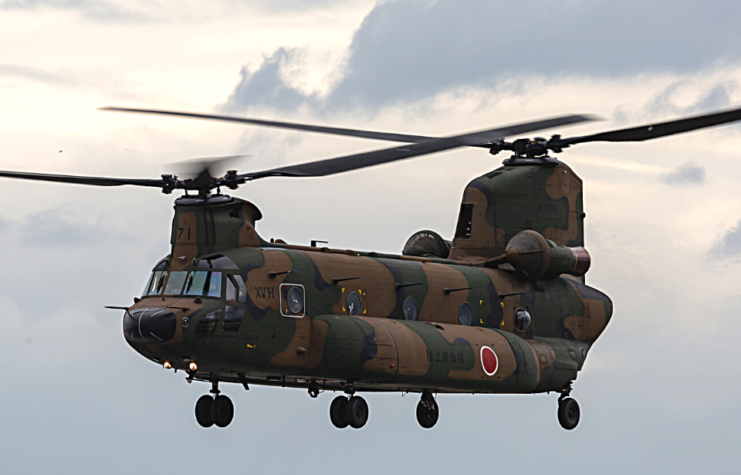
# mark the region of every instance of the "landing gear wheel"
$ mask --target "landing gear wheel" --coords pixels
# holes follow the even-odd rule
[[[195,408],[195,414],[198,424],[205,428],[211,427],[214,423],[214,422],[211,416],[211,411],[213,399],[210,395],[204,395],[198,399]]]
[[[439,407],[434,400],[430,398],[430,400],[421,400],[418,404],[416,411],[416,414],[418,422],[423,428],[428,429],[432,428],[437,422],[439,418]]]
[[[210,414],[214,424],[219,427],[223,428],[229,425],[233,419],[234,409],[232,402],[227,396],[220,395],[213,399],[211,407],[211,414]]]
[[[563,398],[565,399],[559,400],[558,415],[559,424],[566,430],[572,430],[578,425],[580,418],[580,409],[577,401],[571,398]]]
[[[349,425],[347,420],[345,416],[348,399],[343,396],[337,396],[332,402],[330,406],[330,418],[333,425],[339,429],[344,429]]]
[[[345,417],[350,426],[357,429],[362,427],[366,424],[369,415],[368,406],[365,400],[361,397],[357,396],[353,396],[348,401],[345,413]]]

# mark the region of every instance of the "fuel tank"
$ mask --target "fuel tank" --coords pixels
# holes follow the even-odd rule
[[[511,333],[490,328],[341,315],[324,315],[313,318],[312,353],[308,358],[315,361],[319,372],[329,377],[391,388],[412,389],[435,389],[440,392],[530,393],[559,390],[575,378],[586,354],[586,345],[557,339],[527,340]]]

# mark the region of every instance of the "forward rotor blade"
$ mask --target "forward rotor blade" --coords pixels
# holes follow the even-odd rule
[[[0,171],[0,177],[5,177],[19,179],[42,181],[99,186],[117,186],[130,185],[162,188],[166,185],[162,179],[138,179],[112,178],[48,174],[32,173],[5,171]]]
[[[241,175],[246,181],[270,176],[312,177],[325,176],[360,169],[377,165],[466,146],[484,143],[504,137],[526,133],[538,130],[595,120],[594,116],[580,115],[564,116],[502,127],[423,142],[403,147],[397,147],[324,160]]]
[[[409,143],[417,143],[439,139],[439,137],[433,137],[381,132],[344,128],[321,126],[305,124],[254,119],[240,117],[164,110],[128,108],[110,106],[101,108],[98,110],[109,111],[141,113],[174,116],[186,118],[192,118],[223,121],[270,127],[297,130],[301,131],[373,139]]]
[[[728,111],[664,122],[636,127],[614,130],[586,136],[566,138],[557,141],[558,145],[565,146],[581,143],[598,141],[617,142],[624,142],[643,141],[719,125],[735,121],[741,120],[741,108]]]

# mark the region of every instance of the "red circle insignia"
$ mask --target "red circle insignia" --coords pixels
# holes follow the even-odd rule
[[[491,376],[495,374],[498,368],[498,358],[495,352],[489,347],[482,347],[480,353],[482,365],[485,373],[489,376]]]

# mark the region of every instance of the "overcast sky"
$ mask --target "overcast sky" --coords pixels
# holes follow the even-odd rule
[[[193,405],[209,387],[163,370],[132,351],[122,337],[120,312],[103,310],[103,305],[128,305],[141,291],[152,265],[167,252],[173,198],[149,189],[97,189],[45,183],[0,182],[0,232],[6,271],[0,274],[0,352],[6,389],[0,393],[1,473],[203,473],[207,471],[270,473],[455,473],[515,470],[556,473],[688,473],[733,470],[741,461],[737,448],[741,384],[736,360],[741,329],[741,126],[728,126],[645,143],[580,145],[559,156],[585,180],[586,244],[594,260],[586,282],[609,294],[616,306],[612,322],[592,351],[574,387],[583,417],[578,429],[566,433],[557,425],[555,396],[440,396],[441,420],[431,432],[420,429],[415,419],[416,396],[369,394],[370,420],[362,431],[337,431],[328,420],[330,393],[313,400],[300,390],[224,387],[237,409],[229,428],[202,430],[194,420]],[[153,178],[172,170],[172,162],[193,157],[251,154],[238,168],[244,172],[384,147],[385,143],[177,119],[96,112],[99,106],[114,105],[229,112],[257,117],[442,136],[565,113],[596,113],[606,121],[543,133],[581,134],[741,105],[741,37],[736,33],[741,4],[729,1],[655,2],[586,0],[513,2],[475,0],[389,1],[356,0],[237,2],[0,0],[0,169]],[[320,238],[337,247],[398,253],[410,234],[432,228],[450,239],[466,182],[498,166],[505,155],[491,156],[482,150],[460,150],[327,178],[260,180],[234,193],[257,204],[265,217],[256,227],[262,236],[302,244]]]

